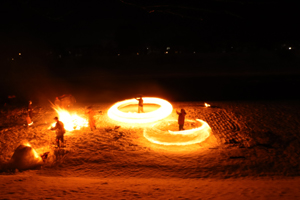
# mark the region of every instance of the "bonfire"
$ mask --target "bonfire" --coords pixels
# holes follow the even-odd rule
[[[68,111],[59,107],[55,106],[53,106],[53,109],[57,112],[59,120],[63,122],[65,130],[71,132],[69,131],[79,130],[83,127],[88,127],[88,121],[85,119],[79,116],[75,113],[72,113],[72,114]],[[56,122],[55,122],[48,128],[55,127]]]

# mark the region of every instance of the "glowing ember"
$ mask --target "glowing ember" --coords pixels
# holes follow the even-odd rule
[[[82,118],[76,114],[70,114],[68,111],[57,107],[58,108],[53,107],[53,108],[58,114],[59,121],[62,121],[66,130],[67,131],[80,130],[80,128],[84,127],[88,127],[88,122],[86,119]],[[55,122],[48,128],[55,127],[56,122]]]
[[[167,145],[189,145],[198,143],[202,142],[210,136],[211,130],[210,126],[204,121],[197,118],[197,122],[201,125],[197,128],[181,131],[161,131],[154,127],[157,124],[153,125],[153,129],[144,130],[144,137],[151,142],[156,144]]]
[[[206,103],[204,103],[205,107],[211,107],[211,105]]]
[[[164,118],[168,116],[172,113],[173,108],[171,104],[167,101],[159,98],[149,97],[143,97],[144,105],[145,107],[145,104],[156,104],[160,106],[159,108],[151,112],[141,113],[123,112],[118,109],[129,105],[137,105],[138,101],[135,99],[130,99],[119,102],[118,102],[111,107],[108,111],[108,115],[111,119],[122,122],[131,123],[144,123],[153,122]]]

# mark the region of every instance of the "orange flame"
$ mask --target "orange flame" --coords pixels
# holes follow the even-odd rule
[[[203,142],[204,140],[208,138],[211,132],[211,128],[210,127],[205,121],[199,119],[195,119],[202,124],[201,125],[200,127],[188,130],[180,131],[161,131],[156,128],[146,130],[145,128],[144,133],[144,137],[151,142],[156,144],[165,145],[189,145]],[[155,123],[153,126],[154,127]]]
[[[167,101],[159,98],[149,97],[143,97],[144,103],[145,104],[156,104],[160,106],[161,107],[151,112],[145,113],[128,112],[128,113],[120,111],[119,108],[135,104],[137,105],[137,100],[135,99],[130,99],[118,102],[113,105],[108,111],[108,115],[111,119],[122,122],[129,123],[147,123],[156,121],[164,118],[168,116],[172,113],[173,108],[171,104]]]
[[[81,117],[76,114],[71,114],[66,110],[62,109],[58,107],[53,107],[53,108],[58,114],[59,121],[63,122],[64,126],[64,128],[68,131],[80,130],[83,127],[88,127],[88,121],[85,119]],[[48,128],[55,127],[56,122],[55,122]]]

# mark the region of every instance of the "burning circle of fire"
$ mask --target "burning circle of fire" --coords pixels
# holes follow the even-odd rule
[[[193,129],[181,131],[162,131],[154,127],[156,124],[153,125],[153,129],[148,130],[144,129],[144,137],[151,142],[156,144],[165,145],[189,145],[203,142],[205,140],[210,136],[211,130],[210,126],[204,121],[199,119],[196,119],[197,122],[201,123],[201,126],[198,127]],[[193,120],[188,120],[191,121]]]
[[[173,108],[171,104],[167,101],[159,98],[149,97],[143,97],[144,103],[145,104],[156,104],[160,106],[161,107],[151,112],[145,113],[132,113],[130,112],[128,113],[120,111],[119,108],[124,107],[130,105],[137,104],[138,101],[135,99],[130,99],[115,103],[108,111],[108,115],[111,119],[122,122],[129,123],[145,123],[154,122],[158,120],[162,119],[168,116],[172,113]]]

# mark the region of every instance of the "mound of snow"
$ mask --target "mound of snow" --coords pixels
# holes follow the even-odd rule
[[[35,168],[42,165],[43,163],[41,158],[31,146],[28,146],[23,144],[18,146],[13,155],[10,163],[12,168],[15,168],[21,170],[30,169]]]

